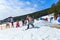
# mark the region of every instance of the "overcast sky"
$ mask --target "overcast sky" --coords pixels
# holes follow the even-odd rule
[[[14,16],[12,17],[17,16],[18,16],[27,14],[38,11],[51,7],[52,4],[57,2],[59,0],[0,0],[0,20],[4,19],[10,16]]]

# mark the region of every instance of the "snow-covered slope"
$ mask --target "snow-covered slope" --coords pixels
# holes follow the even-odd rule
[[[19,28],[13,28],[0,31],[0,40],[60,40],[60,29],[57,29],[48,27],[44,26],[46,27],[40,27],[39,29],[35,28],[30,29],[26,30],[24,30],[24,31]]]
[[[48,21],[38,20],[40,21],[35,20],[35,24],[34,22],[35,27],[40,27],[38,28],[34,28],[26,30],[24,30],[28,27],[26,26],[22,26],[18,28],[12,28],[8,29],[0,30],[0,40],[60,40],[60,29],[50,28],[51,23],[47,22]],[[5,24],[2,25],[5,26]]]

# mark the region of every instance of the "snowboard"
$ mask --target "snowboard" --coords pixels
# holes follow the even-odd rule
[[[41,27],[32,27],[30,28],[24,30],[26,30],[30,29],[37,28],[37,29]]]

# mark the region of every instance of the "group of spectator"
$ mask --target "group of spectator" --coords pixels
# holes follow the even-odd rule
[[[26,25],[26,23],[28,27],[26,28],[29,29],[30,24],[33,28],[34,27],[33,22],[34,24],[34,18],[32,16],[28,15],[27,16],[25,20],[22,20],[22,24],[23,26]],[[10,28],[10,24],[9,23],[11,23],[11,26],[14,27],[14,18],[13,17],[9,17],[7,21],[8,23],[6,24],[6,28]],[[16,24],[16,28],[20,27],[19,21],[17,19]],[[27,24],[27,23],[28,23],[29,24]]]

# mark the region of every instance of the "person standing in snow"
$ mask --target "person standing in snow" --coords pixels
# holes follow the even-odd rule
[[[13,25],[14,21],[13,17],[9,17],[9,22],[11,23],[12,27],[15,26]]]
[[[34,21],[33,17],[32,17],[28,15],[27,18],[28,22],[28,26],[27,29],[29,29],[30,24],[33,28],[34,27],[34,23],[33,25]]]
[[[20,27],[19,22],[17,19],[16,24],[16,28]]]
[[[50,24],[53,19],[53,17],[50,18]]]
[[[1,24],[0,26],[0,30],[4,29],[3,28]]]
[[[24,23],[25,26],[27,24],[27,20],[25,20]]]
[[[24,27],[24,20],[22,20],[22,24]]]
[[[46,16],[45,20],[48,21],[48,18]]]
[[[8,22],[6,25],[6,29],[10,28],[10,24]]]
[[[59,13],[57,19],[60,24],[60,16]]]
[[[23,25],[24,27],[27,23],[27,20],[22,20]]]

